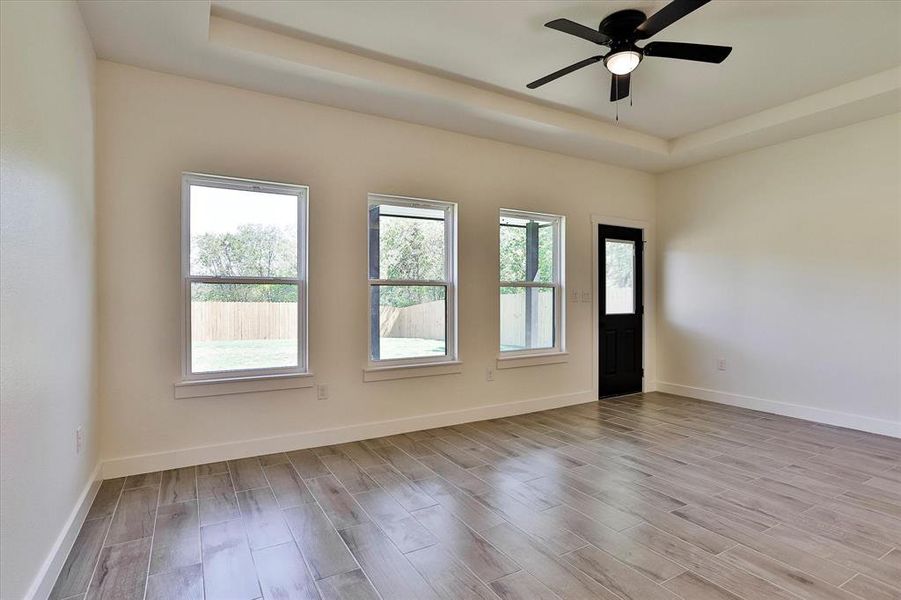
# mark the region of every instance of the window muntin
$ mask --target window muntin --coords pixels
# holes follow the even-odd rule
[[[416,364],[456,360],[456,270],[455,205],[450,203],[390,196],[370,195],[368,211],[370,312],[369,363],[383,366]]]
[[[500,351],[506,355],[555,352],[563,352],[563,238],[564,218],[560,216],[502,209],[500,213],[499,246],[500,292],[499,296],[500,328]]]
[[[306,218],[308,190],[305,186],[271,183],[190,173],[183,174],[183,274],[185,306],[184,376],[185,380],[222,379],[307,372],[306,339]]]

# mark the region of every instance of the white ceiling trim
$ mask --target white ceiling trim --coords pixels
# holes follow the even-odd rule
[[[270,23],[244,19],[241,15],[199,2],[98,2],[82,0],[80,4],[99,58],[263,92],[487,138],[651,172],[661,172],[901,111],[901,66],[778,106],[672,139],[660,137],[501,90],[379,56],[306,39]]]
[[[434,126],[439,118],[420,108],[424,105],[439,104],[445,120],[453,117],[454,123],[441,122],[440,127],[656,172],[663,171],[780,142],[844,125],[901,111],[901,66],[896,68],[764,111],[670,140],[639,132],[566,111],[549,107],[432,74],[348,52],[213,15],[210,19],[209,42],[229,49],[285,62],[300,74],[331,79],[336,83],[356,90],[342,107]],[[374,87],[389,90],[392,107],[378,110],[379,105],[358,94]],[[570,150],[553,141],[561,136],[577,141]],[[497,127],[485,129],[485,120],[493,121]]]

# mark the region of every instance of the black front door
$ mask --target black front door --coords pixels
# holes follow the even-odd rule
[[[642,388],[643,366],[642,360],[643,318],[643,251],[642,230],[617,226],[599,225],[599,397],[605,397],[640,392]]]

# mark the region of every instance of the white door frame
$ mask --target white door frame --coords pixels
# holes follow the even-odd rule
[[[633,228],[642,230],[644,245],[642,272],[644,280],[642,301],[644,309],[642,317],[642,360],[644,372],[642,379],[642,392],[648,392],[656,389],[655,381],[656,365],[649,360],[654,355],[651,351],[655,332],[651,329],[655,319],[653,260],[648,258],[654,256],[653,235],[653,225],[651,221],[591,214],[592,242],[592,279],[593,297],[592,308],[593,338],[592,354],[593,358],[592,369],[594,399],[597,400],[599,395],[599,296],[601,289],[599,278],[599,246],[598,225],[607,225]]]

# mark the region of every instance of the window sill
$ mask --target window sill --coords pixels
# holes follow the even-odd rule
[[[552,353],[547,353],[527,355],[505,356],[501,355],[497,356],[496,369],[508,369],[533,366],[566,363],[569,359],[569,352],[554,352]]]
[[[446,362],[427,363],[421,364],[378,367],[368,367],[363,369],[363,382],[370,382],[441,375],[458,374],[462,372],[462,361],[448,361]]]
[[[178,399],[216,396],[304,388],[310,388],[315,385],[313,373],[291,373],[286,374],[220,379],[182,381],[174,385],[174,397]]]

